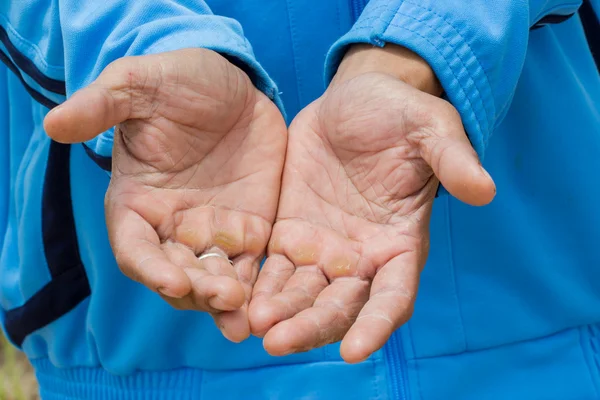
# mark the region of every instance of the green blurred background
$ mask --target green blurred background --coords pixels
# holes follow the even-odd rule
[[[31,367],[23,353],[15,349],[0,333],[0,400],[39,400],[37,384]]]

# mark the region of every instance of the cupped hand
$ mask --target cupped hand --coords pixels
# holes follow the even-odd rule
[[[448,102],[415,88],[388,74],[369,72],[333,84],[322,97],[302,111],[291,124],[279,207],[268,250],[268,258],[255,284],[250,309],[250,322],[253,333],[264,337],[264,348],[275,356],[308,350],[342,340],[341,355],[348,363],[361,361],[383,346],[391,334],[411,316],[420,274],[427,257],[429,240],[428,226],[433,202],[440,181],[451,194],[472,205],[482,205],[491,201],[495,194],[494,183],[482,167],[465,134],[459,115]]]
[[[106,218],[111,244],[119,267],[128,276],[155,291],[176,308],[210,312],[224,335],[232,341],[241,341],[250,335],[247,306],[275,217],[286,145],[286,126],[278,109],[269,99],[254,87],[246,74],[217,53],[200,49],[187,49],[157,55],[123,58],[109,65],[94,83],[78,92],[46,116],[45,129],[54,140],[70,143],[88,140],[115,125],[111,182],[105,200]],[[210,257],[199,261],[198,256],[207,251],[218,253],[225,257]]]

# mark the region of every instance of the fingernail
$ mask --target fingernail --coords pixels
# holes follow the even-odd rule
[[[369,355],[365,356],[364,357],[357,360],[356,359],[356,363],[360,363],[365,361],[371,356]]]
[[[492,180],[492,178],[488,171],[484,168],[483,167],[482,165],[481,168],[481,169],[483,173],[488,179]]]
[[[224,329],[220,328],[220,330],[225,339],[226,339],[234,343],[239,343],[237,342],[236,341],[231,339],[228,335]]]
[[[219,328],[223,336],[228,340],[233,343],[240,343],[244,340],[238,340],[234,339],[225,331],[224,327],[219,326]]]
[[[156,289],[160,293],[165,296],[173,298],[181,298],[184,297],[177,294],[169,289],[164,287],[160,287]]]

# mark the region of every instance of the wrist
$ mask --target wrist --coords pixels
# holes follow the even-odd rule
[[[383,48],[376,47],[366,44],[354,44],[348,51],[344,57],[332,81],[332,85],[344,82],[364,73],[375,72],[388,74],[422,91],[439,97],[443,92],[441,85],[434,72],[427,62],[415,53],[403,47],[387,43]]]

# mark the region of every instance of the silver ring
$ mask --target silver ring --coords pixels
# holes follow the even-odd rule
[[[227,257],[215,252],[210,252],[212,253],[205,253],[198,257],[199,262],[200,261],[207,258],[212,257],[218,257],[224,259],[228,261],[230,265],[234,265],[233,261],[231,260]]]

